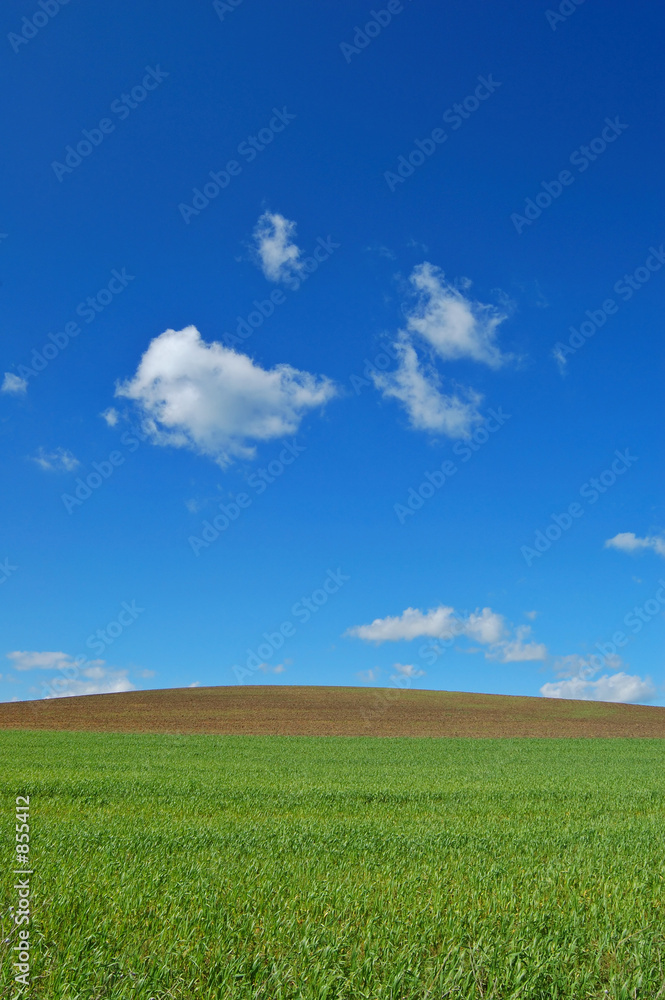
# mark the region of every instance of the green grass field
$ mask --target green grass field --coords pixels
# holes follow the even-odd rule
[[[3,731],[0,738],[3,939],[9,934],[8,908],[16,903],[13,869],[15,796],[30,794],[34,953],[30,997],[54,1000],[110,1000],[190,998],[341,1000],[423,998],[654,998],[664,996],[665,740],[581,740],[363,739],[284,737],[148,736]],[[14,997],[8,944],[3,943],[2,997]]]

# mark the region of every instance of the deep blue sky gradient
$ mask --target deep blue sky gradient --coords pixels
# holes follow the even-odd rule
[[[16,53],[7,37],[40,8],[22,0],[2,9],[0,72],[5,124],[0,255],[3,372],[15,372],[123,267],[134,279],[19,395],[1,394],[2,556],[17,568],[0,588],[3,649],[92,653],[85,640],[133,600],[145,610],[103,654],[108,666],[128,673],[136,687],[236,683],[232,668],[286,619],[297,626],[271,663],[288,661],[281,675],[254,674],[249,682],[353,685],[364,671],[381,668],[377,683],[387,684],[393,662],[421,665],[420,687],[537,695],[559,656],[588,653],[622,627],[624,616],[656,593],[665,563],[654,551],[635,557],[602,547],[618,531],[647,535],[663,531],[663,267],[626,303],[612,289],[665,241],[662,176],[663,12],[653,3],[585,2],[554,31],[546,19],[547,4],[409,1],[367,48],[347,61],[340,49],[369,18],[370,4],[341,0],[283,4],[244,0],[221,20],[211,2],[90,5],[71,0]],[[152,338],[193,323],[206,341],[220,340],[273,289],[249,258],[248,245],[258,216],[268,208],[294,220],[303,250],[330,236],[340,247],[247,341],[244,350],[266,369],[282,362],[332,378],[345,391],[304,420],[297,439],[306,450],[211,547],[194,556],[187,539],[283,448],[280,442],[259,443],[257,457],[222,469],[200,454],[143,442],[133,453],[120,441],[130,424],[108,427],[98,414],[113,404],[115,382],[131,377]],[[473,283],[468,293],[482,302],[504,303],[510,317],[500,326],[500,345],[520,359],[498,371],[460,360],[448,367],[452,377],[484,394],[483,412],[501,407],[511,417],[466,464],[455,457],[452,441],[411,430],[404,412],[367,385],[357,393],[350,381],[399,329],[409,273],[424,260]],[[469,612],[488,605],[517,627],[534,610],[533,638],[548,647],[548,661],[502,664],[453,648],[432,667],[418,660],[419,642],[371,646],[342,635],[351,626],[441,603]],[[639,460],[530,568],[520,550],[626,447]],[[663,616],[659,613],[623,651],[627,673],[651,677],[663,700]],[[559,371],[551,348],[611,296],[619,310]],[[458,473],[402,525],[393,507],[447,458],[457,461]],[[126,460],[83,506],[68,514],[60,496],[117,448]],[[186,225],[178,207],[233,157],[243,165],[226,190]],[[437,127],[447,127],[448,140],[394,192],[383,175]],[[575,181],[519,235],[510,217],[566,168]],[[115,130],[60,182],[51,166],[105,117]],[[268,124],[276,107],[297,116],[251,164],[238,155],[238,144]],[[442,115],[490,74],[501,86],[455,131],[444,125]],[[307,623],[297,621],[291,609],[339,567],[349,579]],[[570,155],[600,134],[608,117],[629,126],[583,173],[570,166]],[[156,65],[169,75],[123,121],[109,109]],[[34,697],[45,671],[18,673],[5,661],[0,698]],[[69,449],[82,464],[74,473],[44,471],[31,458],[39,450]]]

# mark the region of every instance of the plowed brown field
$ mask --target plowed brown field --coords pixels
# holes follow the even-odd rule
[[[0,728],[139,733],[194,733],[264,735],[428,737],[665,737],[665,708],[581,701],[415,690],[302,686],[250,686],[237,686],[156,690],[0,704]]]

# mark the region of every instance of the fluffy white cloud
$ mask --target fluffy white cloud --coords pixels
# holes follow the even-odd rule
[[[283,283],[294,287],[298,286],[302,270],[301,251],[294,241],[296,226],[295,222],[287,219],[279,213],[272,213],[267,211],[259,218],[253,234],[254,248],[258,261],[265,276],[270,281]]]
[[[200,687],[200,681],[196,681],[191,683],[188,685],[188,688],[196,688]]]
[[[464,618],[457,616],[453,607],[439,606],[424,612],[418,609],[408,608],[399,616],[391,616],[381,619],[375,619],[371,624],[352,627],[346,632],[348,636],[378,643],[389,641],[408,641],[421,637],[448,639],[464,635],[483,644],[495,643],[501,639],[505,630],[504,618],[489,608],[478,610]]]
[[[446,281],[442,271],[427,261],[413,269],[410,280],[415,299],[405,310],[406,327],[398,331],[393,347],[398,359],[397,370],[372,374],[375,386],[385,397],[397,399],[405,408],[413,428],[456,438],[469,436],[474,424],[482,419],[478,409],[483,396],[471,389],[458,389],[451,393],[441,392],[441,376],[432,363],[423,356],[423,351],[431,358],[447,361],[466,359],[497,368],[512,358],[502,352],[497,343],[498,328],[507,316],[495,307],[472,300]],[[466,282],[463,287],[467,290],[471,282]]]
[[[128,678],[128,671],[109,668],[103,659],[89,660],[79,667],[77,661],[70,655],[60,651],[13,651],[6,654],[12,662],[14,669],[21,671],[41,670],[60,671],[58,675],[49,679],[50,693],[44,697],[53,698],[91,694],[114,693],[134,690],[135,686]]]
[[[298,370],[284,363],[266,371],[248,357],[216,342],[205,343],[194,326],[179,331],[167,330],[150,343],[133,377],[116,387],[116,395],[135,401],[142,411],[144,429],[155,444],[189,448],[213,458],[224,467],[237,457],[248,458],[255,454],[255,442],[295,434],[306,411],[322,406],[338,392],[330,379]]]
[[[4,393],[15,394],[25,394],[27,391],[27,380],[12,373],[6,372],[1,386],[0,387],[0,391]]]
[[[455,620],[453,607],[440,606],[425,612],[409,607],[399,616],[391,616],[381,619],[375,619],[371,624],[352,627],[346,632],[348,636],[378,643],[389,641],[411,640],[423,636],[443,638],[457,634],[451,629]]]
[[[544,644],[528,640],[531,632],[530,626],[518,626],[514,638],[501,642],[496,643],[488,656],[503,663],[546,660],[547,650]]]
[[[642,538],[637,536],[631,532],[626,532],[618,534],[605,542],[605,548],[614,548],[620,551],[627,552],[636,552],[641,550],[650,549],[656,552],[657,554],[665,557],[665,537],[659,536],[647,536]]]
[[[522,625],[512,632],[504,617],[487,606],[463,617],[456,613],[453,607],[440,605],[425,612],[418,609],[408,608],[400,615],[377,619],[369,624],[352,627],[345,634],[350,637],[378,644],[387,641],[410,641],[417,638],[426,637],[448,641],[456,637],[463,637],[487,647],[485,657],[504,663],[512,662],[544,660],[548,654],[544,644],[529,641],[531,626]]]
[[[408,331],[420,335],[442,360],[470,359],[497,368],[509,360],[509,356],[502,353],[496,342],[498,327],[508,317],[495,307],[472,300],[446,281],[442,270],[425,261],[415,268],[410,277],[410,282],[416,294],[416,302],[406,314]]]
[[[580,676],[548,683],[541,687],[540,692],[543,697],[629,703],[636,703],[646,701],[654,697],[657,692],[649,677],[644,679],[636,675],[628,675],[622,671],[611,675],[604,675],[594,681]]]
[[[80,463],[70,451],[59,447],[52,452],[46,452],[43,448],[39,448],[37,454],[31,458],[36,463],[45,471],[64,471],[68,472],[72,471],[78,467]]]
[[[478,409],[482,397],[469,389],[462,394],[445,395],[440,389],[441,380],[437,371],[420,358],[412,344],[405,335],[401,335],[393,346],[398,358],[398,368],[391,372],[376,372],[372,374],[374,385],[388,398],[395,398],[403,404],[414,429],[443,434],[452,438],[468,437],[474,424],[482,419]]]

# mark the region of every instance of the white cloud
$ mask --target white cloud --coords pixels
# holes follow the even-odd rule
[[[200,687],[200,681],[196,681],[191,683],[188,685],[188,688],[196,688]]]
[[[415,299],[405,310],[406,327],[398,331],[393,347],[398,359],[397,369],[391,372],[372,373],[374,384],[385,396],[399,400],[406,410],[413,428],[456,438],[469,436],[473,425],[482,419],[478,408],[483,397],[471,388],[460,389],[448,394],[441,391],[441,376],[431,362],[423,358],[422,352],[444,361],[471,360],[496,369],[513,358],[502,352],[497,343],[498,328],[507,315],[495,307],[471,299],[446,281],[442,271],[427,261],[416,267],[409,278]],[[463,287],[467,290],[471,283],[466,281]]]
[[[4,379],[0,388],[0,391],[4,393],[15,394],[25,394],[27,391],[27,380],[7,371],[4,375]]]
[[[425,612],[409,607],[399,616],[391,616],[381,619],[375,619],[371,624],[352,627],[346,632],[348,636],[374,642],[410,640],[423,636],[443,638],[456,634],[451,628],[455,620],[453,607],[440,606]]]
[[[538,614],[538,611],[534,610],[529,611],[525,612],[525,617],[526,617],[530,620],[535,620]]]
[[[379,644],[386,641],[410,641],[417,638],[426,637],[448,641],[456,637],[464,637],[485,647],[485,657],[504,663],[543,660],[547,657],[545,644],[529,641],[532,627],[526,625],[518,626],[513,633],[503,616],[487,607],[461,617],[453,607],[440,605],[425,612],[409,607],[400,616],[391,616],[348,629],[345,636]]]
[[[53,670],[68,666],[72,666],[74,662],[73,658],[68,654],[61,652],[13,651],[6,654],[8,659],[13,660],[13,665],[16,670],[23,671],[34,669],[42,669]]]
[[[81,670],[79,678],[70,679],[64,678],[57,679],[57,688],[45,697],[48,699],[95,694],[120,693],[135,690],[135,686],[128,678],[126,670],[116,670],[108,669],[98,666],[92,666]]]
[[[39,448],[37,454],[31,458],[37,464],[45,471],[70,472],[77,468],[80,463],[70,451],[59,447],[52,452],[46,452],[43,448]]]
[[[478,610],[463,619],[456,615],[454,608],[445,606],[439,606],[425,612],[409,607],[399,616],[389,616],[383,619],[375,619],[371,624],[352,627],[346,632],[348,636],[378,643],[389,641],[409,641],[421,637],[447,639],[463,635],[482,643],[495,643],[501,639],[505,629],[504,619],[489,608]]]
[[[413,665],[408,665],[397,663],[395,663],[392,668],[397,671],[397,675],[394,675],[390,680],[396,680],[402,677],[406,677],[410,679],[416,679],[425,676],[425,671],[416,667]]]
[[[514,638],[502,642],[496,643],[491,652],[488,656],[503,663],[545,660],[547,656],[547,650],[545,644],[528,640],[531,632],[530,626],[517,626]]]
[[[135,690],[135,686],[128,678],[128,670],[117,670],[106,667],[104,660],[98,659],[85,661],[85,665],[79,666],[76,660],[70,655],[60,651],[13,651],[6,654],[17,671],[43,670],[62,671],[62,673],[48,680],[52,691],[45,697],[50,698],[92,694],[113,693]]]
[[[487,607],[469,615],[464,622],[464,629],[462,633],[470,639],[481,643],[495,645],[500,641],[506,629],[505,618]]]
[[[656,690],[650,679],[620,672],[610,675],[604,675],[596,680],[579,677],[547,683],[541,687],[540,692],[544,697],[555,698],[631,703],[647,701],[655,696]]]
[[[145,430],[155,444],[186,447],[213,458],[223,467],[237,457],[250,458],[256,453],[254,443],[296,433],[306,411],[322,406],[338,392],[330,379],[297,370],[285,363],[266,371],[248,357],[216,342],[205,343],[194,326],[179,331],[168,330],[151,341],[133,377],[116,387],[116,395],[134,400],[142,411]]]
[[[614,548],[620,551],[632,553],[642,550],[650,549],[656,552],[657,554],[665,557],[665,537],[659,536],[648,536],[641,538],[637,536],[632,532],[626,532],[618,534],[612,538],[605,541],[605,548]]]
[[[157,675],[155,670],[145,669],[138,672],[138,676],[143,679],[148,679],[152,678]]]
[[[402,333],[393,346],[398,358],[398,368],[391,372],[376,372],[372,374],[374,385],[388,398],[395,398],[404,405],[413,428],[446,435],[452,438],[468,437],[473,425],[482,419],[478,409],[482,396],[470,390],[463,391],[466,398],[458,394],[446,395],[440,389],[441,380],[437,371],[430,365],[424,363],[407,337]]]
[[[498,327],[508,317],[494,306],[472,300],[446,281],[443,271],[427,262],[416,267],[409,278],[417,297],[415,304],[406,314],[408,332],[420,335],[442,360],[470,359],[497,369],[511,357],[503,354],[496,343]]]
[[[266,211],[259,219],[253,234],[255,252],[265,277],[270,281],[283,283],[297,288],[302,272],[301,251],[294,241],[296,226],[295,222],[287,219],[280,214]]]
[[[104,419],[108,426],[113,427],[117,425],[119,419],[119,415],[117,410],[113,407],[109,407],[99,415]]]

